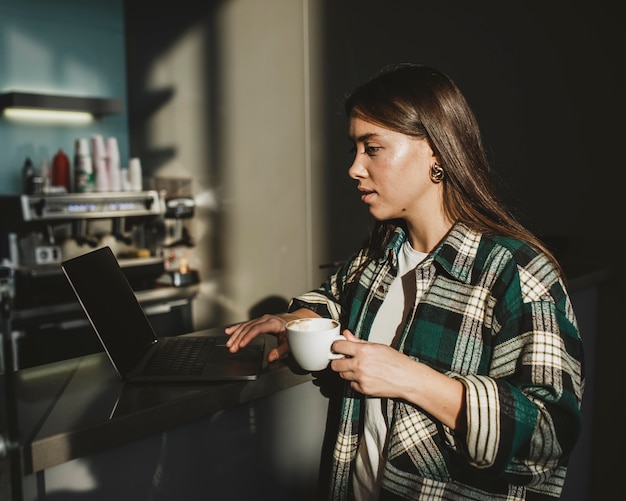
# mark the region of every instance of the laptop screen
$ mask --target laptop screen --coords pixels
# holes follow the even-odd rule
[[[63,262],[62,267],[93,327],[99,337],[114,365],[123,377],[134,368],[157,338],[130,285],[111,249],[107,246]]]

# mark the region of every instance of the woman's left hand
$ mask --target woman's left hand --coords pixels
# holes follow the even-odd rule
[[[353,389],[368,396],[393,398],[398,397],[403,397],[401,387],[409,378],[408,370],[415,369],[416,362],[392,347],[382,344],[374,343],[361,340],[355,336],[348,329],[342,332],[347,341],[334,341],[332,351],[345,355],[345,358],[337,359],[331,361],[332,370],[339,373],[340,377],[350,382]]]
[[[361,340],[345,329],[342,333],[347,339],[333,342],[333,351],[345,355],[345,358],[332,360],[330,367],[344,379],[348,381],[353,389],[367,396],[385,398],[398,398],[417,405],[452,429],[458,429],[464,425],[465,388],[461,382],[409,357],[390,346]]]

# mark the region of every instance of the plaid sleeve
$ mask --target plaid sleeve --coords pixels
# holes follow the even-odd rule
[[[580,406],[584,384],[582,344],[571,304],[556,270],[544,255],[536,255],[528,261],[517,258],[517,271],[499,301],[497,318],[501,324],[496,326],[491,365],[489,375],[472,375],[458,376],[466,388],[467,430],[464,446],[470,462],[476,467],[503,473],[515,484],[532,484],[543,480],[559,467],[575,445],[581,426]]]

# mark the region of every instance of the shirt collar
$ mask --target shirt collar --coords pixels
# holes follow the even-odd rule
[[[439,244],[418,266],[425,266],[434,261],[449,275],[462,282],[469,283],[473,266],[482,234],[475,232],[461,222],[456,222]],[[401,247],[409,237],[402,227],[397,227],[386,247],[386,259],[393,268],[397,268],[397,257]]]

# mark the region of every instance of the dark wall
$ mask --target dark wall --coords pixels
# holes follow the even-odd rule
[[[348,156],[347,127],[339,105],[343,93],[370,76],[384,64],[405,61],[428,63],[448,73],[461,86],[478,117],[491,152],[493,165],[502,183],[502,194],[523,221],[541,235],[604,239],[613,227],[611,216],[623,213],[619,204],[619,185],[609,180],[619,162],[624,127],[619,118],[624,111],[623,29],[617,25],[619,16],[608,0],[590,3],[557,1],[522,1],[518,2],[480,1],[395,0],[387,2],[372,0],[326,0],[325,5],[325,49],[324,63],[328,112],[327,133],[329,177],[337,181],[329,184],[335,210],[330,211],[337,234],[334,252],[339,257],[350,250],[352,238],[340,238],[344,235],[360,236],[363,228],[353,222],[363,218],[364,211],[347,174]],[[346,192],[355,194],[346,202]]]

